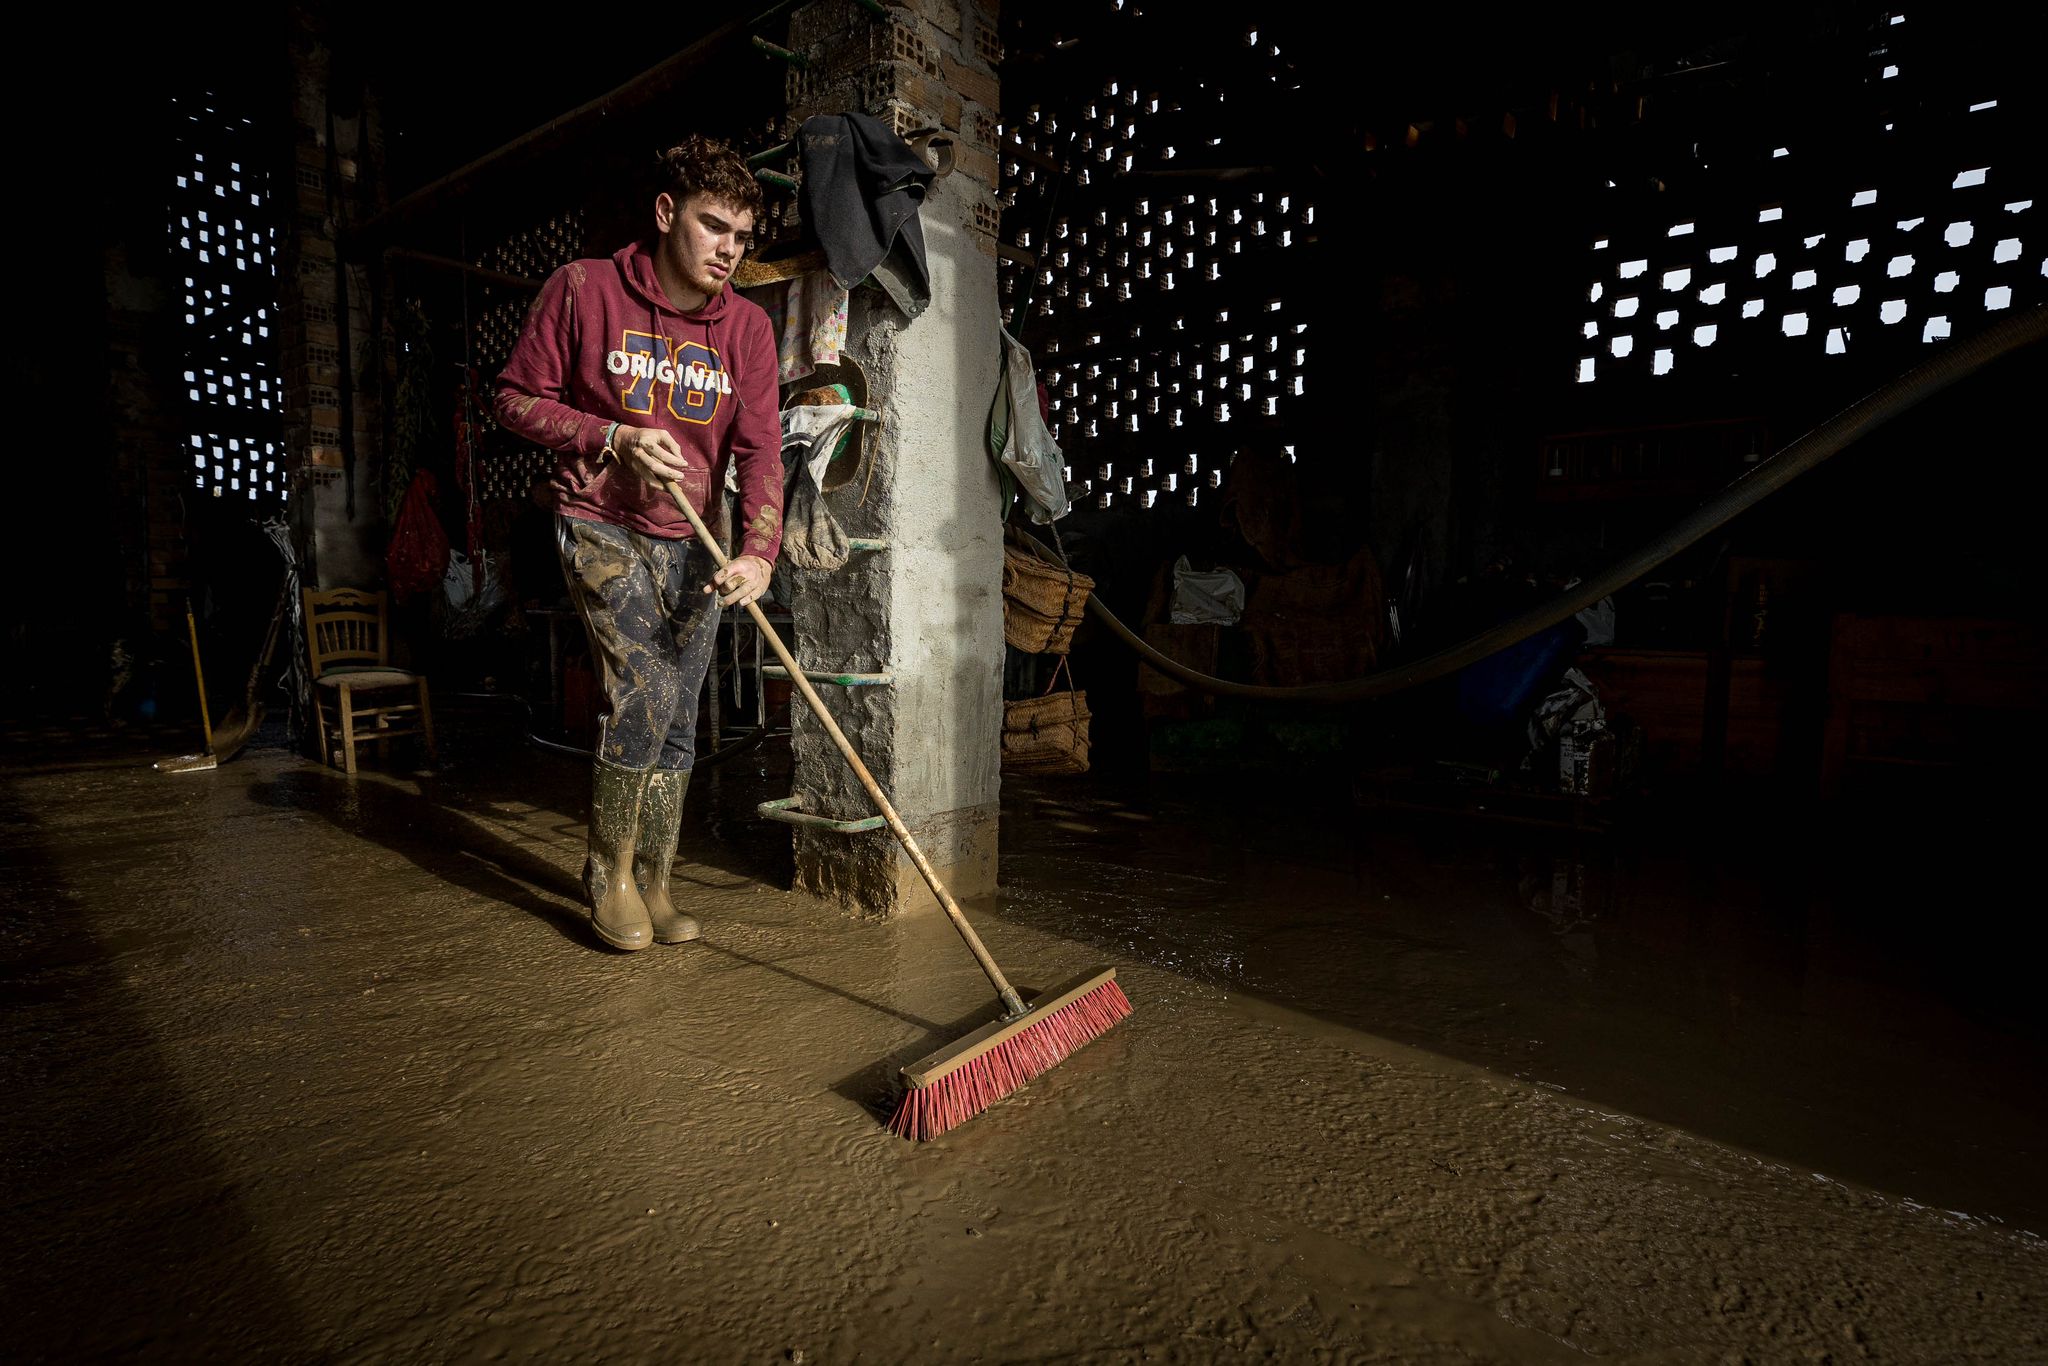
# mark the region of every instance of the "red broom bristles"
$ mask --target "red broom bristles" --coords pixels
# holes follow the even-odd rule
[[[1112,979],[926,1085],[907,1089],[887,1127],[893,1134],[921,1141],[931,1139],[969,1120],[1057,1064],[1131,1014],[1133,1008],[1116,982]]]

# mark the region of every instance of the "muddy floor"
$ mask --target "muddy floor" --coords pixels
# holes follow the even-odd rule
[[[1128,1361],[2040,1361],[2048,1358],[2048,1205],[2035,974],[2001,954],[1943,949],[1932,932],[1986,899],[1931,853],[1907,876],[1895,846],[1789,869],[1630,841],[1381,817],[1327,795],[1279,804],[1256,783],[1011,784],[1005,794],[1004,895],[970,910],[1021,986],[1045,987],[1100,963],[1116,963],[1137,1015],[1013,1099],[933,1144],[909,1145],[881,1132],[891,1069],[980,1020],[988,993],[940,917],[860,924],[783,891],[787,839],[745,816],[780,780],[768,753],[692,790],[680,873],[708,930],[702,943],[623,956],[596,947],[575,908],[585,794],[576,762],[452,725],[457,751],[443,772],[341,776],[260,744],[214,774],[156,775],[144,744],[17,732],[4,746],[4,1292],[8,1357],[48,1361],[136,1353],[167,1360]]]

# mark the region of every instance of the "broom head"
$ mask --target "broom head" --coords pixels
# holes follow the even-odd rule
[[[1114,968],[1086,974],[1042,999],[1041,1003],[1012,1020],[994,1022],[901,1070],[906,1089],[888,1126],[892,1133],[918,1140],[932,1139],[971,1118],[1052,1067],[1132,1013],[1132,1007],[1115,980]]]

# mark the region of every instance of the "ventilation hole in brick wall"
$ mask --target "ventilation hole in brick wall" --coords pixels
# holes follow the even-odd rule
[[[1692,278],[1692,272],[1690,268],[1680,268],[1665,272],[1661,279],[1662,287],[1667,291],[1677,291],[1686,288]]]
[[[1758,223],[1780,221],[1783,217],[1783,206],[1766,206],[1759,211]]]
[[[1640,306],[1640,301],[1638,297],[1631,296],[1618,299],[1613,306],[1613,316],[1617,319],[1624,319],[1632,317],[1638,313]]]
[[[1854,304],[1860,297],[1862,287],[1852,284],[1838,287],[1833,291],[1832,300],[1835,306],[1843,307]]]
[[[1927,343],[1947,339],[1951,333],[1949,318],[1937,315],[1928,319],[1923,330],[1923,343]]]
[[[1716,283],[1701,290],[1698,295],[1700,302],[1710,305],[1717,305],[1725,300],[1727,292],[1726,283]]]
[[[1825,342],[1825,354],[1838,355],[1846,353],[1849,334],[1848,329],[1841,327],[1829,328]]]
[[[1878,197],[1876,189],[1866,189],[1857,192],[1852,196],[1851,207],[1859,207],[1874,204]]]
[[[1879,314],[1881,322],[1887,325],[1893,325],[1903,320],[1907,315],[1908,309],[1905,301],[1901,299],[1886,300],[1880,305]]]
[[[1809,317],[1803,312],[1785,314],[1780,325],[1784,336],[1795,337],[1806,335],[1809,327]]]
[[[1596,362],[1594,357],[1581,357],[1577,363],[1575,380],[1579,383],[1589,383],[1594,381],[1596,377]]]
[[[1599,326],[1597,322],[1593,321],[1589,321],[1583,325],[1582,336],[1589,339],[1597,337],[1599,333]]]
[[[2022,241],[2017,238],[2006,238],[1997,242],[1994,249],[1994,263],[2001,264],[2018,260],[2022,253]]]
[[[1741,309],[1741,318],[1749,319],[1761,316],[1764,311],[1764,301],[1760,299],[1745,300]]]
[[[1961,275],[1955,271],[1945,271],[1938,274],[1935,279],[1933,289],[1938,293],[1951,293],[1959,286]]]
[[[1949,224],[1944,233],[1944,240],[1948,246],[1954,248],[1968,245],[1974,238],[1974,227],[1969,221],[1961,221]]]
[[[1911,255],[1900,255],[1892,258],[1887,264],[1887,277],[1892,278],[1901,278],[1910,275],[1915,265],[1915,258]]]
[[[1988,311],[1998,311],[2010,307],[2012,302],[2012,289],[2008,286],[2000,285],[1987,288],[1984,297],[1984,308]]]
[[[1761,279],[1770,275],[1776,268],[1776,258],[1774,253],[1765,252],[1758,255],[1754,265],[1754,273],[1756,278]]]
[[[1609,343],[1609,350],[1611,355],[1618,359],[1626,357],[1632,353],[1634,344],[1632,336],[1623,335],[1612,338]]]
[[[1647,259],[1638,259],[1622,263],[1618,269],[1619,278],[1626,280],[1635,278],[1646,273],[1649,266]]]
[[[1951,189],[1961,189],[1984,185],[1988,177],[1988,166],[1963,171],[1958,174],[1952,183]]]
[[[1677,324],[1680,314],[1675,310],[1660,311],[1656,316],[1655,323],[1659,330],[1668,330]]]
[[[1653,375],[1660,376],[1670,373],[1674,369],[1675,353],[1670,349],[1659,349],[1654,352],[1652,371]]]
[[[1695,345],[1702,347],[1711,347],[1718,338],[1718,324],[1706,324],[1694,328],[1693,339]]]

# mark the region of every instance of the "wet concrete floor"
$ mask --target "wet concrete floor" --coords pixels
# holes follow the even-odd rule
[[[2048,1360],[2041,1030],[2030,964],[2001,951],[1988,871],[1965,850],[1848,840],[1855,857],[1756,860],[1638,841],[1392,819],[1256,782],[1010,783],[1001,897],[973,908],[992,949],[1027,989],[1114,962],[1139,1013],[1017,1096],[932,1145],[907,1145],[881,1132],[891,1068],[980,1021],[988,993],[941,917],[861,924],[781,890],[787,841],[746,814],[781,782],[769,753],[692,790],[680,873],[708,927],[703,943],[622,956],[596,947],[574,906],[585,796],[577,762],[453,726],[458,752],[443,772],[340,775],[260,745],[214,773],[160,776],[139,742],[2,736],[4,1273],[10,1358],[794,1361],[1549,1361]]]

